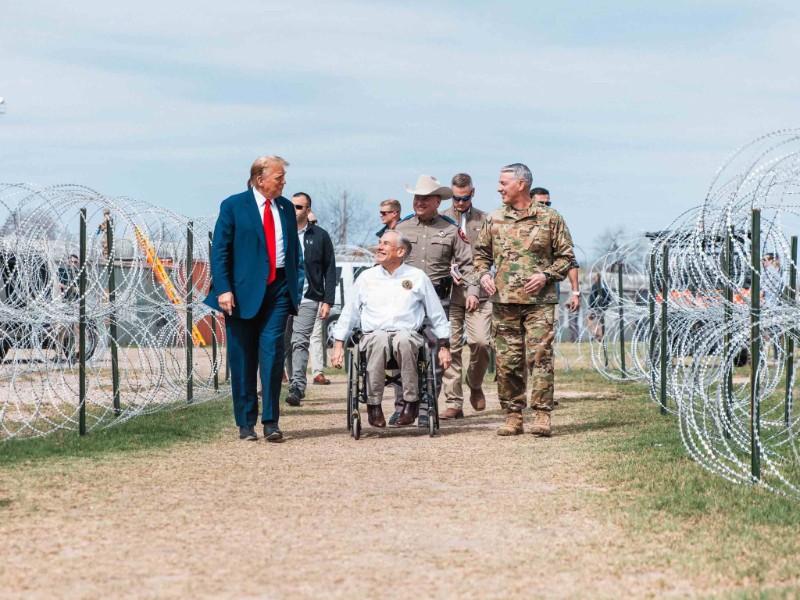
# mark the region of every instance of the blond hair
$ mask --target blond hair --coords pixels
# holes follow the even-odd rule
[[[401,212],[401,204],[398,200],[394,199],[387,199],[380,203],[380,207],[385,207],[389,210],[396,211],[399,213]]]

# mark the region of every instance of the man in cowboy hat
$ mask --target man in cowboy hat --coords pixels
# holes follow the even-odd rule
[[[442,199],[452,198],[452,191],[450,187],[444,186],[435,178],[427,175],[421,175],[413,189],[406,185],[405,190],[414,196],[413,205],[414,213],[396,225],[395,230],[401,232],[411,243],[411,252],[405,263],[420,269],[431,279],[446,315],[449,310],[450,294],[452,285],[451,264],[457,264],[464,281],[470,281],[472,272],[472,251],[469,244],[459,236],[457,224],[451,218],[437,214]],[[468,303],[478,303],[479,286],[470,283],[465,293]],[[389,424],[394,425],[402,412],[403,404],[398,401],[394,415],[390,416]],[[441,389],[442,373],[442,366],[437,360],[436,369],[436,378],[437,390]],[[419,426],[428,428],[426,411],[420,411]],[[432,346],[437,341],[428,335],[428,341]],[[449,347],[449,340],[439,343]],[[425,334],[431,334],[428,328]]]

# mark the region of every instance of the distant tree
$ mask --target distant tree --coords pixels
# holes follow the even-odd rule
[[[58,239],[64,235],[64,229],[56,213],[39,210],[35,212],[30,210],[17,210],[11,212],[0,228],[0,237],[13,235],[24,237],[52,240]]]
[[[622,260],[629,263],[637,263],[642,260],[643,254],[649,245],[645,237],[633,234],[623,225],[617,225],[606,228],[595,239],[593,249],[595,253],[596,260],[607,256],[605,263],[610,265]]]
[[[365,246],[375,245],[374,232],[380,228],[381,224],[377,216],[377,210],[370,212],[363,194],[353,192],[344,186],[334,187],[327,186],[308,192],[312,198],[312,210],[319,223],[329,234],[334,246],[344,245]]]

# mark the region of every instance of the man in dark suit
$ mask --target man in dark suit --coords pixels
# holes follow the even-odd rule
[[[255,425],[258,417],[257,374],[260,369],[263,404],[261,419],[266,440],[274,442],[281,441],[283,436],[278,426],[280,389],[284,357],[283,334],[289,314],[297,314],[301,285],[299,280],[301,254],[294,208],[291,202],[280,195],[285,184],[286,161],[276,156],[261,156],[252,164],[248,191],[230,197],[222,202],[214,233],[211,257],[212,286],[205,303],[212,308],[226,313],[226,332],[235,420],[239,428],[240,439],[257,440]]]

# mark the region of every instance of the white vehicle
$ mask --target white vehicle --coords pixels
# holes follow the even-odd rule
[[[363,261],[355,262],[337,262],[336,270],[337,274],[337,286],[336,290],[335,303],[327,320],[325,325],[327,329],[326,343],[329,348],[333,347],[334,341],[332,335],[333,328],[341,312],[344,302],[349,298],[353,285],[355,281],[362,271],[372,267],[375,263]]]

